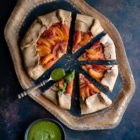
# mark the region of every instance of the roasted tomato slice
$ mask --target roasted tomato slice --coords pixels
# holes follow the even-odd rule
[[[50,27],[49,29],[44,31],[41,36],[42,38],[47,37],[54,35],[54,33],[51,29]]]
[[[61,27],[61,23],[57,22],[58,23],[54,23],[51,27],[51,28],[56,27],[60,28]]]
[[[59,44],[58,43],[53,47],[52,52],[52,54],[55,56],[57,56],[57,51],[59,48]]]
[[[96,41],[91,47],[93,49],[97,48],[95,47],[100,47],[101,46],[100,41]]]
[[[102,65],[91,65],[93,69],[102,70],[107,70],[111,68],[107,67],[106,67]]]
[[[59,44],[59,48],[62,53],[66,53],[66,47],[68,42],[62,41],[64,42],[60,42]]]

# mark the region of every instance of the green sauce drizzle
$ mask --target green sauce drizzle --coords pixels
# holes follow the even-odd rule
[[[54,123],[50,121],[40,121],[36,123],[30,128],[28,135],[28,139],[26,140],[62,140],[62,136],[60,128]]]
[[[51,76],[52,80],[57,81],[64,77],[65,76],[65,72],[64,69],[60,68],[58,68],[54,69],[51,73]]]

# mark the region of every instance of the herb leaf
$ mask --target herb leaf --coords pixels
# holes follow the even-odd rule
[[[70,73],[68,73],[65,77],[65,79],[67,83],[74,79],[75,75],[75,70],[70,69]]]

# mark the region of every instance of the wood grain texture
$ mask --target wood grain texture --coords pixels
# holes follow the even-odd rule
[[[68,2],[73,6],[79,11],[84,14],[86,14],[94,17],[99,19],[102,25],[106,32],[110,35],[114,42],[117,49],[116,48],[117,56],[117,61],[119,68],[119,72],[121,76],[122,80],[122,88],[115,99],[111,107],[108,108],[100,112],[80,117],[74,116],[72,115],[68,112],[58,107],[40,95],[37,96],[35,95],[41,92],[38,90],[35,91],[30,93],[29,96],[45,108],[63,123],[68,127],[75,130],[85,130],[106,129],[110,129],[116,127],[119,123],[125,111],[127,106],[131,99],[134,93],[135,89],[135,84],[134,80],[125,52],[122,40],[118,32],[112,23],[106,18],[97,11],[82,0],[65,0]],[[29,78],[23,68],[21,56],[18,44],[18,34],[21,26],[25,18],[32,9],[37,6],[41,4],[50,2],[55,0],[19,0],[6,25],[4,34],[11,54],[15,69],[18,79],[23,89],[26,89],[33,85],[33,81]]]

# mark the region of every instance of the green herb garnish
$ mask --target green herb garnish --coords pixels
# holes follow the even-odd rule
[[[68,71],[71,71],[67,74],[66,75],[64,78],[65,82],[63,84],[63,89],[62,90],[58,90],[57,93],[58,96],[62,96],[61,95],[66,89],[67,85],[70,81],[74,79],[75,75],[75,70],[71,69]],[[59,88],[59,85],[57,83],[56,86],[57,87]]]
[[[62,90],[58,90],[57,93],[58,96],[62,96],[60,95],[66,90],[67,84],[68,83],[64,82],[63,87],[63,89]]]
[[[74,79],[75,75],[75,70],[70,69],[70,73],[69,73],[64,77],[66,78],[64,78],[67,83]]]

